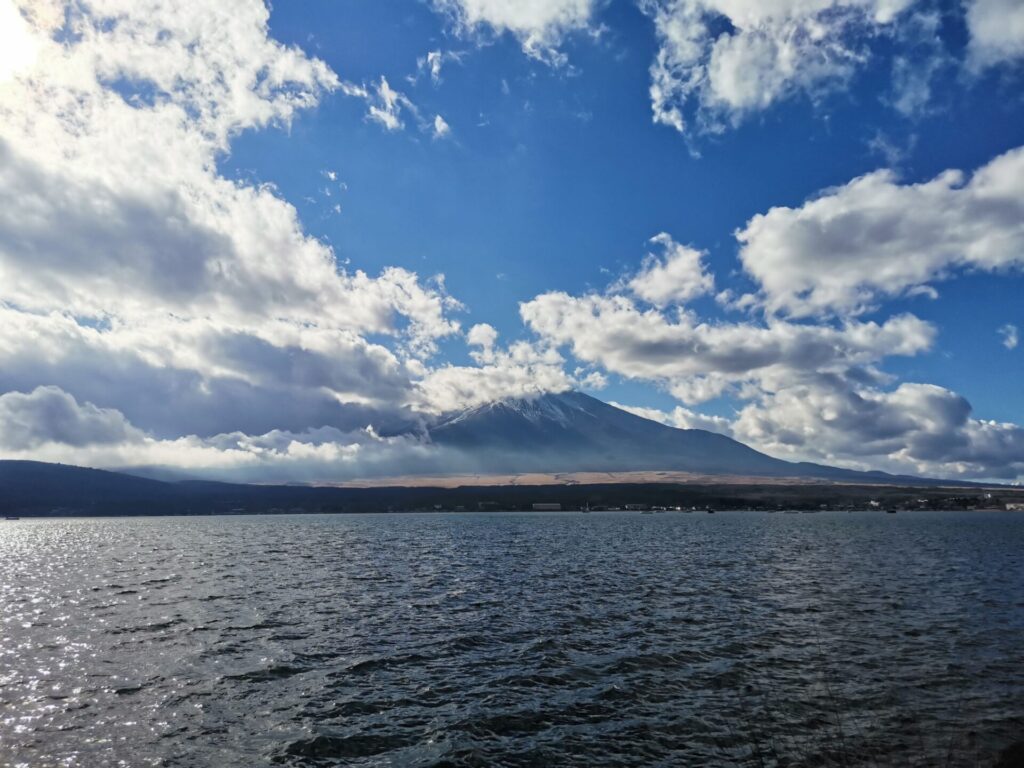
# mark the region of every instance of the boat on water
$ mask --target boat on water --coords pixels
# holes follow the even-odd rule
[[[3,519],[11,521],[18,520],[21,518],[18,516],[9,515]]]
[[[885,510],[887,514],[895,514],[897,513],[897,509],[893,508],[889,508]]]

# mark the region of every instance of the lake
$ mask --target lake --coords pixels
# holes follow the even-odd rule
[[[1024,513],[767,513],[523,513],[23,520],[0,522],[0,766],[364,766],[991,765],[997,752],[1024,735]]]

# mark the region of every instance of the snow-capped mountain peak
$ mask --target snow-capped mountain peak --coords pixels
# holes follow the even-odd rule
[[[865,479],[862,473],[805,463],[796,464],[770,457],[724,435],[696,429],[678,429],[637,416],[577,391],[502,399],[441,417],[428,431],[433,442],[472,457],[478,471],[485,473],[669,470],[728,475]]]

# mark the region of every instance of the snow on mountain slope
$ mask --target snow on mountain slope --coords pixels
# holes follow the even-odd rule
[[[677,429],[634,415],[577,391],[497,401],[443,417],[430,430],[431,439],[437,444],[460,449],[473,457],[480,471],[505,472],[543,471],[548,472],[656,470],[671,470],[730,475],[792,476],[858,480],[885,478],[882,473],[863,473],[806,463],[797,464],[772,458],[726,436],[702,430]]]

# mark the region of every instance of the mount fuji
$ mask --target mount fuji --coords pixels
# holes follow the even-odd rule
[[[633,414],[579,392],[572,391],[497,401],[443,416],[428,431],[433,443],[454,450],[472,460],[476,471],[498,474],[535,472],[556,473],[583,472],[674,471],[716,475],[810,478],[836,481],[881,482],[898,478],[883,472],[862,472],[803,462],[790,462],[774,458],[721,434],[699,429],[678,429]]]

